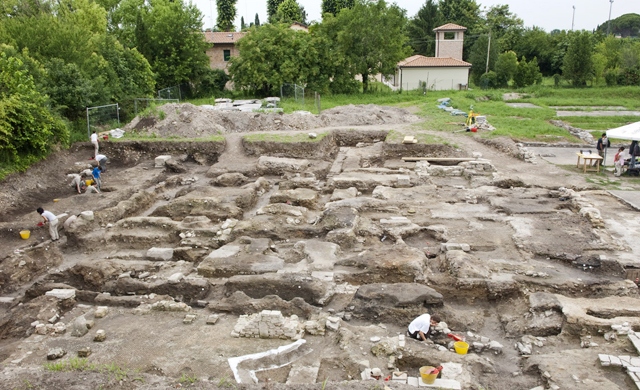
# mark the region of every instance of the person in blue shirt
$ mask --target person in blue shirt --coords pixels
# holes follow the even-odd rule
[[[101,168],[98,166],[93,169],[92,174],[94,180],[98,189],[101,190]]]

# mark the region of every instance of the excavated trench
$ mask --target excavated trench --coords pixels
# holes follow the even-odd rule
[[[506,186],[491,161],[479,159],[449,166],[397,162],[403,156],[470,157],[446,145],[407,145],[384,142],[387,131],[333,130],[318,142],[243,141],[244,160],[253,167],[223,172],[217,164],[225,143],[115,143],[105,148],[121,164],[111,167],[112,177],[106,176],[111,192],[95,198],[95,203],[74,202],[75,197],[60,199],[61,209],[78,218],[64,226],[62,244],[18,245],[7,225],[0,236],[11,249],[0,263],[0,293],[13,298],[5,307],[0,332],[15,337],[40,331],[30,325],[38,308],[53,306],[57,316],[69,321],[81,313],[93,319],[96,306],[107,306],[114,317],[130,315],[124,322],[159,324],[192,312],[199,318],[222,315],[214,345],[235,346],[230,353],[200,368],[219,370],[240,381],[303,383],[368,379],[367,369],[407,371],[414,378],[421,366],[451,362],[460,372],[450,378],[468,389],[498,382],[511,388],[531,388],[541,384],[563,383],[561,374],[554,371],[550,379],[533,369],[523,372],[525,357],[571,350],[586,328],[595,336],[622,322],[640,327],[640,312],[632,309],[589,307],[589,299],[620,299],[626,305],[637,301],[637,286],[624,278],[626,272],[616,261],[606,229],[595,230],[599,220],[580,211],[585,207],[578,193],[560,196],[555,189]],[[446,336],[427,346],[402,337],[410,320],[426,311],[440,314],[452,332],[466,337],[471,346],[470,355],[456,355]],[[303,333],[308,344],[283,352],[276,350],[297,338],[278,335],[273,343],[250,347],[251,338],[263,339],[283,321]],[[55,288],[74,290],[75,299],[56,301],[45,294]],[[231,372],[225,359],[256,353],[265,354],[239,363],[239,372]],[[153,157],[171,154],[173,163],[154,169]],[[241,348],[229,334],[252,334]],[[169,366],[168,362],[149,356],[153,364]],[[621,379],[613,374],[603,389]],[[525,350],[530,338],[538,352]],[[262,321],[253,334],[250,321]],[[90,217],[78,214],[86,210],[94,211]],[[272,323],[260,318],[274,315]],[[12,222],[13,230],[23,221]]]

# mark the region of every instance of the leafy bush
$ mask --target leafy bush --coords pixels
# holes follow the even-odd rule
[[[479,80],[479,84],[482,89],[490,89],[497,88],[498,86],[498,78],[496,72],[493,71],[489,71],[481,76]]]

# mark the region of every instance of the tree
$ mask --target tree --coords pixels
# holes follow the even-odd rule
[[[534,59],[528,62],[527,62],[525,57],[522,57],[520,61],[517,66],[516,71],[514,75],[514,83],[517,88],[521,88],[532,85],[538,83],[542,81],[542,75],[539,70],[537,60],[534,56]]]
[[[439,8],[443,16],[443,20],[449,23],[454,23],[465,27],[470,31],[475,31],[482,21],[480,13],[480,8],[475,0],[440,0],[439,4]]]
[[[513,50],[516,42],[522,34],[524,24],[523,21],[514,14],[510,12],[508,5],[498,5],[496,6],[492,6],[486,13],[485,17],[486,21],[485,28],[492,33],[492,37],[499,43],[500,47],[504,50]]]
[[[20,160],[29,160],[30,156],[42,156],[48,151],[50,146],[59,142],[64,143],[68,142],[69,135],[68,130],[60,118],[52,114],[48,107],[47,96],[38,92],[33,78],[24,62],[16,56],[8,56],[7,53],[16,50],[5,45],[0,45],[0,156],[4,163],[14,163]],[[22,56],[28,56],[27,52],[23,52]]]
[[[342,52],[353,66],[357,74],[362,75],[363,92],[367,92],[369,83],[369,76],[379,74],[387,75],[395,72],[395,68],[397,63],[411,54],[411,49],[407,44],[407,38],[403,31],[406,21],[405,12],[395,4],[389,5],[383,0],[375,1],[357,1],[353,8],[341,10],[335,18],[335,25],[338,32],[337,37],[337,49]],[[371,26],[377,26],[373,30]]]
[[[584,86],[588,80],[593,79],[593,61],[592,57],[593,51],[593,38],[592,33],[585,31],[580,31],[572,34],[568,48],[564,58],[563,73],[564,77],[570,80],[574,86]]]
[[[518,64],[517,57],[516,53],[512,51],[501,53],[498,57],[495,64],[496,80],[497,86],[500,88],[504,88],[508,87],[508,83],[514,76],[517,69]]]
[[[245,20],[244,22],[244,18],[242,15],[241,20],[240,30],[243,31],[246,29]]]
[[[338,14],[341,9],[346,8],[353,8],[354,4],[354,0],[322,0],[321,8],[323,17],[325,13],[329,13],[334,16]]]
[[[216,5],[218,14],[217,19],[217,26],[219,30],[228,32],[234,30],[234,26],[233,24],[236,17],[236,4],[237,0],[216,0]]]
[[[256,27],[260,26],[260,21],[258,13],[256,13],[255,16],[254,20],[254,24]]]
[[[562,66],[567,47],[569,43],[568,36],[566,31],[556,31],[550,34],[537,27],[533,27],[524,30],[521,36],[514,44],[514,51],[520,56],[524,56],[527,58],[537,57],[542,73],[546,76],[550,76],[562,72]]]
[[[196,6],[191,3],[185,5],[184,0],[154,0],[141,7],[140,15],[146,31],[146,41],[143,52],[156,76],[156,81],[159,88],[163,88],[197,80],[198,75],[202,74],[204,68],[209,68],[209,59],[205,53],[208,46],[202,33],[202,15]],[[119,4],[126,9],[131,8],[125,2],[135,3],[141,0],[124,0]],[[134,36],[129,47],[141,47]],[[123,30],[136,28],[131,25],[123,25]],[[125,31],[124,35],[128,35]]]
[[[621,16],[610,21],[610,33],[614,35],[619,35],[623,37],[640,37],[640,15],[636,13],[628,13]],[[609,29],[609,21],[607,21],[597,27],[596,31],[606,34]]]
[[[420,9],[416,15],[410,20],[407,26],[407,34],[410,39],[409,43],[413,48],[415,53],[427,56],[432,56],[435,52],[435,43],[433,30],[437,27],[443,24],[443,17],[435,0],[426,0],[424,5]]]
[[[306,13],[303,7],[298,4],[296,0],[284,0],[279,6],[275,17],[273,21],[290,25],[295,22],[306,24]]]
[[[487,60],[488,48],[489,50],[489,65],[488,70],[494,70],[495,64],[497,60],[500,50],[497,43],[492,38],[490,46],[489,43],[489,37],[485,35],[480,37],[479,37],[471,48],[468,58],[472,65],[471,72],[471,77],[474,82],[477,82],[482,75],[487,71]]]
[[[309,65],[299,59],[314,55],[314,49],[310,44],[311,36],[305,32],[296,31],[283,24],[268,24],[257,28],[251,29],[248,34],[238,41],[239,55],[231,58],[229,70],[236,87],[264,96],[276,94],[283,83],[292,83],[305,84],[309,73]]]
[[[268,19],[267,19],[269,23],[273,23],[277,13],[279,5],[285,0],[267,0],[267,15]]]

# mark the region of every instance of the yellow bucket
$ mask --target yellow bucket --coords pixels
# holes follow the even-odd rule
[[[458,341],[454,343],[454,348],[457,354],[463,355],[467,354],[469,348],[469,344],[463,341]]]
[[[91,179],[89,179],[85,181],[86,186],[89,186],[93,184],[93,180]]]
[[[419,369],[419,370],[423,383],[428,384],[433,384],[437,378],[438,374],[429,374],[436,368],[432,366],[424,366]]]
[[[23,230],[19,232],[21,233],[20,234],[21,238],[25,240],[29,238],[30,236],[30,231],[28,230]]]

